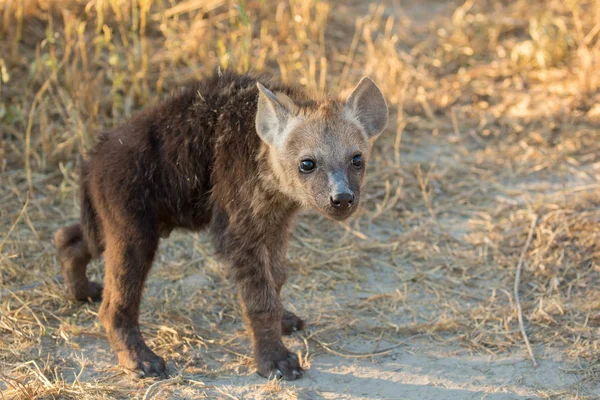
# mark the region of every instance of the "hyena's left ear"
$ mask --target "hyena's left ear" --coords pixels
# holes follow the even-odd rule
[[[349,114],[351,118],[355,118],[360,124],[371,139],[380,134],[386,127],[388,120],[388,109],[384,98],[380,90],[374,82],[367,77],[363,77],[355,89],[348,97],[346,101],[345,112]]]

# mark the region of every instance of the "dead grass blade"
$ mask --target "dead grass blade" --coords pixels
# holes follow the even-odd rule
[[[517,265],[514,284],[514,292],[515,302],[517,309],[520,331],[527,349],[529,353],[534,367],[537,367],[537,363],[526,332],[525,329],[523,320],[522,309],[519,294],[519,289],[522,267],[526,254],[531,242],[538,218],[537,214],[533,216],[527,239],[522,251]]]

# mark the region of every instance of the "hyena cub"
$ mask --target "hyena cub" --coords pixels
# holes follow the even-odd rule
[[[260,374],[293,380],[301,377],[303,371],[296,356],[285,348],[281,336],[303,328],[303,321],[283,307],[279,294],[286,279],[285,256],[289,230],[294,216],[302,206],[314,208],[327,218],[340,221],[350,216],[358,207],[362,180],[373,139],[386,127],[389,112],[381,92],[370,79],[364,77],[345,101],[312,96],[299,87],[278,84],[263,77],[227,73],[216,75],[182,90],[166,102],[147,109],[120,126],[102,134],[99,142],[82,163],[80,188],[81,196],[81,222],[61,229],[54,236],[68,292],[77,300],[102,300],[99,316],[121,365],[143,376],[166,376],[165,362],[144,343],[139,326],[139,308],[145,279],[151,267],[160,238],[179,228],[197,231],[207,227],[212,234],[217,252],[230,264],[252,340],[256,364]],[[106,261],[104,287],[87,279],[86,264],[103,253]]]

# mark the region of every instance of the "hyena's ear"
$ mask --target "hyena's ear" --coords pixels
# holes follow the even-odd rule
[[[367,77],[363,77],[355,89],[348,97],[346,101],[345,112],[352,118],[358,121],[368,135],[370,139],[375,137],[381,133],[386,127],[388,120],[388,109],[384,98],[381,92],[374,82]]]
[[[260,138],[269,145],[273,145],[282,140],[283,132],[294,117],[294,103],[289,97],[282,93],[275,94],[261,84],[257,82],[257,86],[259,90],[259,95],[258,104],[255,122],[256,130]]]

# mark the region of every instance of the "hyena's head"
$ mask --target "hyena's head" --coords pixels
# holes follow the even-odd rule
[[[341,220],[347,218],[358,208],[362,181],[373,141],[384,129],[388,120],[388,110],[383,96],[378,87],[368,78],[363,78],[358,85],[345,101],[326,99],[309,105],[296,103],[286,94],[279,92],[273,93],[258,82],[259,98],[256,119],[256,132],[268,146],[269,160],[281,190],[301,204],[314,208],[327,218]]]

